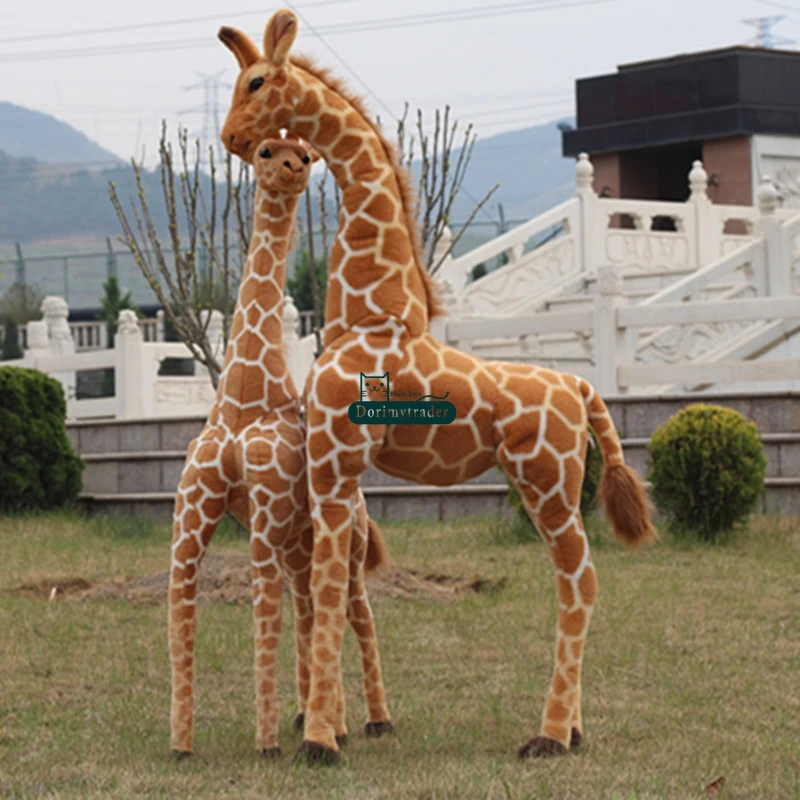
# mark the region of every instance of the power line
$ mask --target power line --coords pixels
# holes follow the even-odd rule
[[[495,6],[483,6],[460,10],[390,18],[381,18],[355,23],[338,23],[317,28],[311,33],[301,31],[298,38],[313,35],[319,37],[353,33],[374,32],[426,25],[459,22],[569,8],[575,8],[615,2],[619,0],[562,0],[558,2],[551,0],[535,0],[533,1]],[[41,60],[48,61],[75,58],[85,58],[156,52],[170,50],[209,48],[217,44],[208,37],[198,38],[122,44],[92,48],[78,48],[56,51],[52,50],[22,51],[0,55],[0,63],[12,63]]]
[[[109,27],[26,35],[0,39],[0,44],[13,43],[25,41],[44,40],[95,35],[100,34],[124,32],[134,30],[148,29],[195,23],[250,16],[263,16],[264,12],[263,8],[256,10],[218,13],[213,15],[199,16],[154,22],[134,23]],[[301,8],[307,8],[363,2],[363,0],[317,0],[319,1],[302,4]]]

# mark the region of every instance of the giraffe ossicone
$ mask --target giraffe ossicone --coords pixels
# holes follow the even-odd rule
[[[300,412],[300,399],[289,372],[283,352],[283,308],[286,264],[299,197],[308,185],[314,153],[307,145],[292,139],[273,138],[259,141],[254,168],[256,185],[253,232],[241,282],[216,398],[202,432],[190,445],[175,501],[169,596],[169,647],[172,667],[171,748],[177,754],[191,754],[194,743],[194,656],[198,567],[226,510],[250,531],[254,615],[257,749],[269,758],[279,755],[276,668],[284,579],[291,585],[295,612],[297,697],[300,715],[306,713],[309,693],[313,611],[311,586],[313,531],[308,512],[304,424]],[[364,584],[364,572],[384,565],[388,559],[381,532],[367,516],[363,495],[354,499],[352,517],[356,532],[347,555],[347,603],[344,615],[359,639],[369,717],[367,726],[391,725],[385,699],[373,620]],[[336,735],[346,735],[344,696],[336,697]]]
[[[346,557],[354,531],[350,512],[366,469],[372,464],[391,475],[426,484],[451,485],[467,481],[499,463],[519,491],[527,511],[548,545],[556,573],[558,612],[555,666],[538,735],[519,748],[520,757],[545,756],[565,752],[582,737],[580,676],[584,643],[598,586],[579,509],[589,424],[595,431],[606,462],[599,493],[617,537],[631,546],[655,537],[641,478],[624,462],[620,442],[605,403],[589,383],[578,377],[528,365],[483,360],[446,346],[429,333],[429,319],[441,310],[430,278],[421,261],[408,178],[398,164],[395,150],[368,116],[364,104],[335,79],[306,59],[288,56],[299,26],[293,12],[281,9],[266,24],[263,55],[245,33],[222,27],[219,38],[235,55],[241,68],[221,138],[226,148],[246,160],[253,158],[254,144],[264,135],[283,128],[311,143],[326,161],[341,190],[340,224],[329,260],[324,350],[313,366],[306,387],[309,502],[314,528],[314,588],[315,605],[312,680],[304,738],[304,750],[324,761],[336,754],[336,702],[342,680],[340,658],[347,582]],[[360,375],[390,376],[392,389],[410,396],[448,396],[458,415],[449,425],[353,424],[348,418],[348,404],[360,399]]]

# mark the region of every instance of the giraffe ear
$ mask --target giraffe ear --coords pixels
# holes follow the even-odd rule
[[[282,9],[273,14],[266,27],[264,39],[264,52],[268,61],[275,65],[282,65],[286,60],[297,33],[298,28],[297,19],[293,11]]]
[[[261,55],[255,43],[244,33],[234,28],[223,26],[218,30],[218,37],[226,47],[233,52],[241,69],[245,69],[260,59]]]

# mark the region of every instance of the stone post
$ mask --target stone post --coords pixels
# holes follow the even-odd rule
[[[596,224],[598,199],[593,187],[594,173],[594,168],[587,153],[581,152],[578,157],[575,167],[576,195],[580,204],[580,217],[579,230],[574,232],[578,249],[578,261],[584,273],[593,273],[596,267],[596,253],[604,252],[604,242],[596,242],[597,235]]]
[[[37,358],[46,357],[50,355],[47,324],[46,320],[39,320],[26,322],[26,331],[27,347],[23,352],[23,358],[27,366],[37,369]]]
[[[142,418],[145,414],[145,407],[153,403],[145,403],[145,396],[152,398],[155,378],[144,366],[144,345],[142,333],[134,311],[125,308],[119,312],[117,331],[114,340],[115,364],[115,395],[117,403],[117,419]]]
[[[630,346],[631,338],[627,331],[620,329],[617,324],[617,309],[626,305],[627,301],[623,293],[623,280],[616,267],[609,265],[600,265],[597,270],[598,280],[597,284],[598,294],[593,303],[594,323],[594,349],[596,376],[594,385],[602,395],[624,394],[628,388],[619,385],[617,374],[618,367],[629,363],[632,348]]]
[[[66,300],[58,296],[51,295],[44,298],[41,308],[47,332],[47,347],[51,356],[69,356],[75,354],[75,345],[68,322],[69,309]],[[51,373],[51,376],[59,380],[64,388],[66,398],[74,398],[76,391],[76,375],[74,370],[67,370]]]
[[[756,231],[764,238],[765,259],[763,281],[765,296],[779,297],[790,294],[791,248],[781,220],[774,215],[778,204],[778,193],[769,176],[764,176],[757,192],[757,200],[760,213]]]
[[[694,247],[690,247],[690,266],[697,267],[705,266],[719,256],[719,244],[722,231],[716,229],[711,201],[707,196],[708,176],[700,160],[695,160],[688,175],[688,182],[690,191],[689,204],[693,208],[694,226]]]
[[[209,310],[204,309],[199,312],[199,317],[201,325],[206,326],[206,336],[212,353],[221,367],[224,356],[224,318],[222,312],[216,309]],[[205,366],[195,359],[194,366],[194,375],[209,377],[209,373]]]
[[[430,331],[432,335],[443,343],[447,345],[447,323],[458,316],[459,310],[459,303],[452,284],[450,280],[445,279],[438,281],[440,296],[446,314],[431,320],[430,325]]]
[[[445,256],[453,241],[453,236],[449,227],[445,226],[434,250],[433,256],[432,267],[445,257],[436,273],[435,278],[440,281],[450,281],[453,285],[463,289],[467,282],[467,276],[460,270],[456,266],[455,261],[451,253]]]
[[[302,392],[305,378],[305,367],[300,356],[299,320],[300,316],[292,296],[287,293],[284,298],[283,319],[283,344],[284,356],[290,374],[299,392]]]

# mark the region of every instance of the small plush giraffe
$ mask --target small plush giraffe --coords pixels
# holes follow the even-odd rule
[[[256,187],[253,234],[243,274],[216,399],[202,433],[190,444],[175,503],[169,598],[169,645],[172,667],[171,749],[179,756],[190,754],[193,747],[193,697],[197,570],[217,525],[227,510],[251,532],[257,719],[256,746],[266,757],[278,756],[278,710],[275,672],[284,578],[288,576],[294,595],[299,716],[295,724],[302,727],[309,691],[309,667],[313,611],[310,584],[312,566],[313,532],[308,512],[304,425],[301,419],[299,397],[285,362],[282,342],[285,269],[298,200],[309,182],[312,154],[304,144],[284,138],[261,141],[254,164]],[[363,496],[354,497],[352,521],[356,531],[342,569],[348,584],[348,603],[342,611],[351,624],[360,644],[369,714],[366,735],[378,736],[392,728],[384,696],[373,618],[364,585],[364,572],[385,564],[388,559],[380,531],[368,518]],[[336,697],[336,734],[340,743],[346,734],[344,695]]]
[[[266,28],[263,55],[248,37],[236,29],[222,28],[219,37],[236,55],[241,70],[221,138],[226,148],[251,161],[256,142],[267,133],[284,128],[310,142],[325,158],[342,191],[340,224],[329,265],[324,352],[314,365],[306,385],[310,506],[315,532],[313,585],[315,602],[311,690],[302,749],[311,758],[333,763],[339,756],[335,737],[336,705],[341,683],[341,641],[347,597],[346,562],[354,530],[350,511],[358,495],[360,478],[371,463],[392,475],[422,483],[445,486],[467,481],[499,463],[521,494],[526,509],[549,548],[556,574],[558,609],[555,669],[546,700],[539,734],[519,748],[520,757],[555,755],[578,745],[582,738],[580,673],[585,639],[598,585],[579,509],[589,423],[595,430],[606,462],[599,493],[617,537],[632,546],[655,536],[648,514],[648,500],[638,475],[624,463],[620,442],[603,400],[584,379],[532,366],[482,360],[444,345],[429,333],[429,319],[439,312],[432,282],[420,259],[409,185],[392,148],[367,116],[363,104],[330,75],[303,58],[288,58],[298,24],[291,10],[273,14]],[[400,395],[445,397],[456,406],[457,418],[451,425],[358,425],[348,420],[348,405],[360,399],[362,377],[387,376]]]

